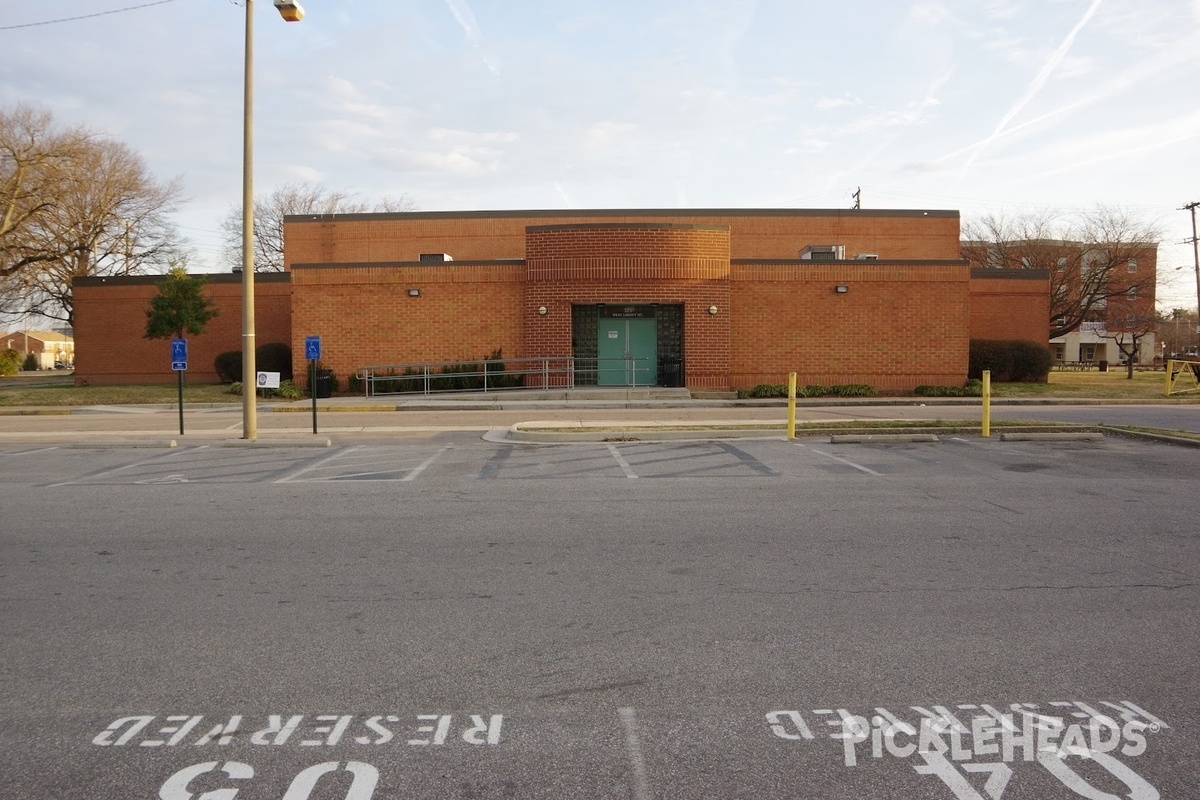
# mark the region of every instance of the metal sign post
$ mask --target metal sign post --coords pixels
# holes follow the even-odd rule
[[[171,340],[172,353],[171,357],[172,369],[177,372],[178,392],[178,407],[179,429],[180,436],[184,434],[183,400],[183,389],[184,373],[187,368],[187,340],[182,338],[176,338]]]
[[[320,336],[307,336],[305,340],[305,346],[306,358],[309,362],[310,374],[310,379],[309,383],[312,402],[312,423],[314,436],[318,433],[317,416],[316,366],[316,362],[321,358],[321,341]]]

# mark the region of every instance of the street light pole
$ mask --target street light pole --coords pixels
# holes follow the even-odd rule
[[[1191,211],[1192,236],[1191,243],[1193,247],[1195,276],[1196,280],[1197,294],[1197,323],[1196,332],[1198,336],[1198,342],[1197,353],[1200,354],[1200,244],[1198,244],[1197,233],[1196,210],[1198,203],[1193,201],[1183,208]]]
[[[254,225],[253,202],[253,22],[254,0],[245,0],[246,9],[245,32],[244,81],[242,231],[242,341],[243,369],[242,375],[243,423],[242,439],[253,440],[257,438],[257,419],[256,414],[257,384],[254,291]],[[275,6],[285,21],[299,21],[303,15],[303,8],[293,0],[275,0]]]
[[[257,396],[257,375],[255,355],[254,272],[253,243],[254,230],[253,209],[253,0],[246,0],[244,77],[243,186],[242,201],[242,338],[243,372],[242,378],[243,422],[242,439],[253,440],[257,438],[256,402]]]

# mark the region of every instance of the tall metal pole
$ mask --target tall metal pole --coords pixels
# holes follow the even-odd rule
[[[243,400],[243,439],[253,440],[257,438],[256,402],[257,396],[257,375],[255,354],[254,274],[253,164],[253,0],[246,0],[244,80],[243,190],[242,241],[242,342],[243,364],[242,396]]]
[[[1192,235],[1191,240],[1193,247],[1195,276],[1197,289],[1197,321],[1196,332],[1198,336],[1198,344],[1197,353],[1200,353],[1200,244],[1198,244],[1197,233],[1196,208],[1200,203],[1194,201],[1183,207],[1191,212]]]

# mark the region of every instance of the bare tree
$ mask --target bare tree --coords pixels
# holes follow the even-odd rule
[[[1105,337],[1114,341],[1125,360],[1128,380],[1133,378],[1135,365],[1139,362],[1144,338],[1149,335],[1153,336],[1158,327],[1159,317],[1152,305],[1148,306],[1143,302],[1135,288],[1123,295],[1110,297],[1106,311],[1107,322]]]
[[[1152,315],[1158,240],[1162,237],[1159,228],[1119,209],[1100,207],[1071,218],[1053,213],[1030,214],[1011,217],[991,214],[963,225],[962,255],[973,266],[986,268],[1046,270],[1050,276],[1050,305],[1049,338],[1056,338],[1079,328],[1082,323],[1104,317],[1109,300],[1132,296],[1139,299],[1139,315],[1144,317],[1147,304]]]
[[[253,255],[255,272],[284,272],[284,218],[289,215],[320,215],[344,213],[385,212],[404,212],[416,210],[416,205],[406,196],[382,199],[373,207],[364,202],[356,201],[351,193],[327,190],[323,187],[308,183],[291,183],[274,190],[269,196],[256,198],[254,205],[254,240]],[[242,267],[242,208],[240,204],[232,207],[221,223],[221,230],[224,238],[223,259],[235,271]]]
[[[1193,357],[1197,351],[1197,336],[1198,328],[1197,313],[1195,309],[1177,307],[1159,317],[1156,338],[1165,345],[1164,357]]]
[[[97,139],[77,159],[71,184],[31,233],[30,240],[43,258],[37,268],[25,271],[22,281],[29,287],[30,307],[44,316],[73,324],[73,279],[88,276],[128,275],[160,271],[179,255],[177,233],[166,217],[178,207],[179,182],[158,183],[149,173],[143,159],[122,143]]]
[[[90,144],[91,135],[83,129],[57,130],[49,113],[18,104],[11,112],[0,108],[0,277],[9,280],[8,289],[12,290],[17,274],[52,257],[34,246],[35,233],[53,211],[58,200],[72,185],[75,167],[81,152]]]
[[[151,176],[142,158],[124,144],[102,138],[83,129],[57,130],[50,115],[20,105],[14,112],[0,115],[0,207],[4,210],[4,226],[0,235],[0,274],[7,312],[32,312],[73,325],[73,279],[84,276],[133,274],[163,268],[176,253],[176,233],[166,217],[178,207],[179,183],[160,183]]]

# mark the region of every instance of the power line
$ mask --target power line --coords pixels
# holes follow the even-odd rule
[[[83,15],[8,26],[0,26],[0,31],[11,30],[69,22],[136,10],[164,4],[177,1],[175,0],[154,0],[156,1],[133,6]]]

